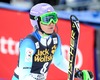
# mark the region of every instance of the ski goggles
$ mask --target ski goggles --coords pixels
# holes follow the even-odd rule
[[[40,23],[46,25],[50,25],[48,24],[52,23],[56,24],[58,20],[58,18],[56,12],[50,12],[46,13],[40,16]]]

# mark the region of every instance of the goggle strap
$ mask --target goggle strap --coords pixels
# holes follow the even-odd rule
[[[34,16],[30,14],[30,19],[35,20],[35,16]]]
[[[30,19],[35,20],[37,19],[40,20],[40,18],[36,16],[34,16],[30,14]]]

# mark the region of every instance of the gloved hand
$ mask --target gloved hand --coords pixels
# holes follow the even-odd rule
[[[78,68],[75,72],[75,78],[79,78],[83,80],[93,80],[94,79],[93,74],[91,71],[85,70],[80,70]]]

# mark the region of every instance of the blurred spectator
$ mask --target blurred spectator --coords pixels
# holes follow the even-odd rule
[[[88,7],[91,2],[93,2],[93,0],[66,0],[67,5],[71,7],[72,7],[73,10],[88,10]]]
[[[53,6],[58,5],[60,0],[33,0],[34,5],[38,3],[47,3]]]
[[[59,3],[60,4],[66,4],[66,0],[60,0]]]
[[[9,3],[10,3],[10,0],[0,0],[0,2]]]
[[[11,2],[11,6],[12,5],[23,8],[27,8],[28,9],[32,7],[33,5],[33,4],[32,0],[11,0],[10,4]]]

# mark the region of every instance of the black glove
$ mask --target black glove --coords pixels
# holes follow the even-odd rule
[[[86,70],[82,70],[76,69],[75,74],[75,78],[79,78],[83,80],[93,80],[94,79],[93,74],[91,71]]]

